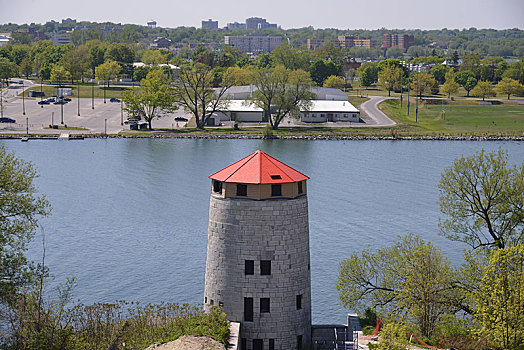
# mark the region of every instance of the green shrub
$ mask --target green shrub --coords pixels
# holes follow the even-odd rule
[[[372,334],[375,329],[375,327],[371,326],[364,326],[362,329],[363,335],[368,335]]]
[[[263,129],[263,137],[266,138],[272,138],[273,136],[273,130],[270,124],[267,124]]]

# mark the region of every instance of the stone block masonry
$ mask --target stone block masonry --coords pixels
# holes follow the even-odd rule
[[[311,297],[308,209],[307,196],[285,199],[252,200],[248,199],[228,198],[212,194],[210,202],[205,291],[204,300],[206,307],[213,305],[221,305],[229,320],[235,322],[241,322],[240,338],[244,340],[247,350],[252,350],[254,345],[259,346],[261,340],[264,349],[269,349],[270,342],[274,344],[274,349],[297,349],[297,342],[302,341],[302,345],[307,345],[311,336]]]

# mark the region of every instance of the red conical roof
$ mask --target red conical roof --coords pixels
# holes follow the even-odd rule
[[[284,183],[297,182],[309,179],[309,177],[283,163],[278,160],[259,150],[219,171],[209,176],[209,178],[219,181],[233,183],[271,184],[276,183]]]

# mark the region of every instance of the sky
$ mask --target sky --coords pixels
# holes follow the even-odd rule
[[[247,17],[263,17],[285,29],[312,26],[316,28],[361,29],[435,29],[492,28],[497,29],[524,28],[524,0],[374,0],[243,0],[199,0],[195,1],[161,0],[0,0],[0,23],[44,23],[53,19],[57,21],[68,17],[81,21],[145,24],[150,20],[154,20],[162,27],[194,26],[200,28],[202,20],[211,19],[219,21],[219,27],[223,27],[229,22],[244,22]]]

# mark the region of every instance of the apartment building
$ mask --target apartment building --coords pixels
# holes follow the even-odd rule
[[[249,29],[258,29],[273,28],[277,28],[277,24],[268,23],[266,19],[257,17],[252,17],[247,19],[246,20],[246,28]]]
[[[375,40],[355,38],[354,36],[347,35],[349,36],[338,36],[338,38],[333,40],[313,39],[307,39],[307,49],[312,50],[318,49],[327,43],[331,42],[335,45],[343,48],[360,47],[371,48],[376,46]]]
[[[224,36],[224,44],[236,47],[246,53],[253,53],[253,54],[265,52],[269,53],[282,44],[282,38],[278,36],[244,35],[246,36]]]
[[[412,35],[390,34],[384,34],[383,37],[383,48],[390,48],[394,46],[398,46],[404,49],[404,50],[409,48],[409,47],[414,45],[414,36]]]
[[[212,30],[218,29],[218,21],[214,21],[211,19],[210,19],[206,21],[205,20],[201,21],[201,28],[204,29],[204,28]]]

